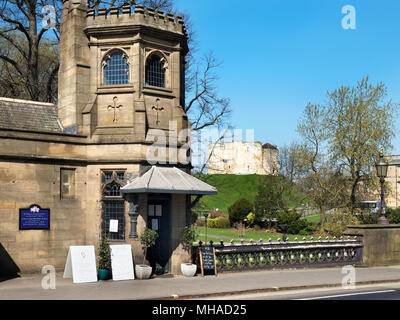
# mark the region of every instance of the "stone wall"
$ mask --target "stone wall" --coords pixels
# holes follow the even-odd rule
[[[64,268],[69,246],[74,245],[95,245],[96,253],[100,238],[102,225],[101,170],[124,170],[128,178],[138,176],[140,169],[140,160],[145,157],[148,146],[139,144],[92,145],[85,143],[85,139],[79,136],[18,132],[5,132],[0,130],[0,220],[0,242],[23,273],[39,272],[44,265],[53,265],[61,272]],[[171,235],[173,250],[172,264],[173,272],[179,272],[179,265],[186,257],[179,244],[186,221],[186,195],[174,195],[171,201]],[[28,207],[34,203],[43,208],[50,208],[50,230],[19,230],[19,209]],[[71,199],[60,199],[60,172],[62,168],[75,168],[75,197]],[[131,244],[135,263],[142,263],[143,253],[139,239],[129,239],[130,228],[129,203],[125,200],[125,240],[112,242],[116,244]],[[139,213],[137,229],[139,235],[147,225],[147,194],[139,195]]]
[[[353,226],[349,226],[345,234],[351,236],[360,236],[363,242],[363,265],[369,267],[375,266],[396,265],[400,264],[400,225],[357,225]]]
[[[40,272],[42,266],[49,264],[55,266],[59,269],[63,269],[68,251],[68,247],[72,245],[82,245],[86,243],[85,231],[86,227],[86,215],[81,213],[86,210],[86,178],[86,167],[75,166],[76,172],[76,199],[60,199],[60,168],[67,168],[71,166],[38,163],[0,161],[0,241],[8,253],[23,272]],[[50,208],[50,230],[19,230],[19,209],[26,208],[33,204],[38,204],[42,208]]]
[[[188,252],[185,251],[181,243],[182,238],[184,229],[186,225],[186,215],[182,213],[186,212],[186,195],[174,194],[173,196],[172,194],[171,205],[172,210],[171,215],[171,231],[172,239],[171,244],[173,253],[171,258],[172,274],[180,274],[180,264],[190,262],[190,258]]]
[[[279,153],[278,149],[274,148],[263,148],[262,151],[262,165],[264,170],[270,175],[278,175],[279,167]]]

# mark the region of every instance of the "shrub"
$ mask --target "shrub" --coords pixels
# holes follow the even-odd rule
[[[236,223],[242,222],[252,210],[252,205],[250,201],[244,198],[240,198],[242,199],[239,199],[232,205],[228,208],[230,225],[232,225],[232,226]]]
[[[224,229],[230,228],[230,223],[229,218],[225,217],[217,217],[219,218],[212,219],[208,219],[207,226],[211,228],[215,228]]]
[[[388,219],[390,224],[400,224],[400,213],[393,213],[389,215]]]
[[[252,212],[251,212],[247,215],[246,220],[247,218],[247,226],[251,228],[254,227],[255,223],[255,218],[256,218],[254,213]]]
[[[311,228],[311,224],[305,220],[304,219],[303,220],[301,215],[295,212],[289,212],[285,211],[287,212],[280,213],[277,215],[278,227],[282,224],[288,224],[289,226],[287,232],[289,234],[299,234],[301,230],[305,230],[308,226],[309,227]],[[303,232],[307,232],[309,231],[305,231]]]
[[[327,215],[326,220],[324,227],[325,231],[334,236],[341,236],[345,230],[346,230],[348,225],[354,224],[357,222],[357,218],[349,211],[347,210],[343,210],[335,209],[334,213]]]
[[[388,219],[390,224],[400,224],[400,209],[389,209],[391,208],[387,209],[387,219]],[[378,218],[379,216],[380,211],[378,214]]]
[[[139,238],[144,252],[144,257],[143,264],[145,264],[146,256],[148,248],[154,246],[159,235],[158,234],[156,231],[146,228],[142,233]]]
[[[218,211],[212,210],[214,211],[210,211],[209,214],[209,218],[212,219],[218,218],[221,214],[221,213],[222,212]]]
[[[299,231],[299,234],[304,236],[307,235],[313,234],[316,230],[315,226],[314,226],[311,224],[307,226],[303,229]]]
[[[191,225],[196,224],[196,223],[198,220],[198,213],[196,211],[192,211],[191,214]]]
[[[111,270],[111,255],[109,243],[109,238],[106,234],[102,234],[100,243],[99,248],[99,269]]]
[[[205,219],[201,218],[197,220],[195,224],[196,226],[201,227],[205,227]]]
[[[194,229],[189,227],[185,227],[182,237],[182,241],[183,247],[186,251],[191,252],[192,246],[197,237],[197,235]]]
[[[375,214],[363,213],[359,216],[359,220],[361,224],[376,224],[378,223],[379,215]]]

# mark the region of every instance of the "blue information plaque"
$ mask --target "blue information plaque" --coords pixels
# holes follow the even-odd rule
[[[32,205],[26,209],[19,209],[19,230],[50,230],[50,209],[42,209],[37,205]]]

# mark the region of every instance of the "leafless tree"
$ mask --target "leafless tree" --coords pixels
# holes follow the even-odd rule
[[[231,112],[229,99],[219,97],[217,89],[218,71],[221,65],[216,59],[213,53],[209,52],[202,60],[202,63],[198,64],[191,75],[192,77],[189,81],[191,91],[192,97],[185,106],[185,110],[192,122],[192,131],[198,131],[211,126],[221,127]]]
[[[3,64],[8,64],[7,69],[11,72],[17,74],[21,80],[29,98],[33,100],[45,100],[49,101],[53,99],[52,93],[59,66],[58,61],[51,65],[45,73],[41,73],[40,60],[41,46],[45,40],[45,35],[50,28],[44,27],[41,23],[49,14],[46,5],[51,5],[60,8],[60,2],[55,0],[42,1],[32,0],[5,0],[1,2],[0,13],[0,38],[7,43],[7,47],[2,47],[2,49],[8,48],[9,51],[1,50],[0,55],[0,59]],[[57,30],[57,23],[54,29]],[[11,51],[14,55],[9,55]],[[46,80],[42,77],[46,75]],[[42,91],[44,87],[45,92]],[[56,23],[56,20],[52,22]]]

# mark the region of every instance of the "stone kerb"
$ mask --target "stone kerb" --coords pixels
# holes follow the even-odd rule
[[[106,8],[92,9],[87,9],[87,27],[94,26],[122,24],[144,24],[169,31],[181,33],[187,35],[182,16],[174,16],[173,14],[169,13],[164,14],[164,12],[148,7],[144,7],[140,5],[130,6],[128,5],[121,8],[113,7],[108,10]]]

